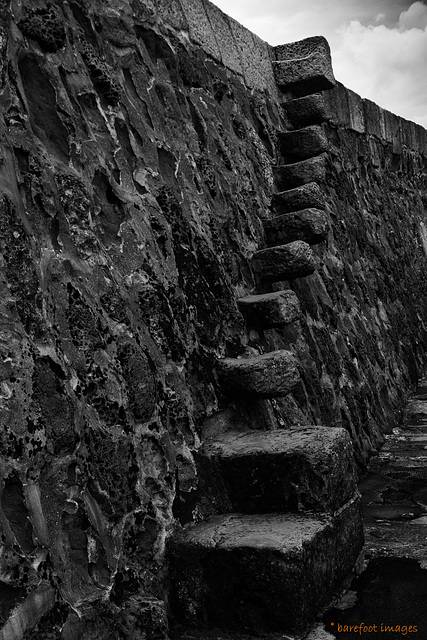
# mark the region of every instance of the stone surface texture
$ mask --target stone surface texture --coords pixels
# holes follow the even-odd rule
[[[328,234],[329,228],[329,218],[325,212],[314,208],[310,208],[286,214],[264,221],[264,229],[266,237],[266,245],[273,246],[292,242],[296,240],[301,240],[311,245],[317,244],[325,240]]]
[[[217,367],[219,380],[226,393],[249,395],[255,394],[256,396],[268,398],[278,397],[287,395],[299,380],[298,362],[290,351],[283,350],[277,350],[272,352],[252,357],[232,358],[219,359]]]
[[[316,268],[316,259],[309,245],[305,241],[297,240],[283,245],[277,246],[271,248],[263,249],[254,253],[252,261],[254,269],[258,273],[260,278],[267,281],[276,282],[280,280],[291,280],[312,274]]]
[[[219,487],[222,479],[224,483],[226,494],[223,499],[224,505],[222,509],[218,496],[216,508],[222,511],[231,510],[243,513],[267,513],[310,510],[324,512],[334,512],[351,499],[356,491],[356,471],[350,438],[345,430],[327,427],[301,427],[297,429],[284,430],[280,429],[267,431],[227,432],[211,440],[206,440],[199,454],[199,466],[202,470],[207,494],[213,485]]]
[[[177,586],[171,597],[182,606],[181,614],[195,626],[200,625],[207,627],[224,626],[230,629],[260,629],[265,631],[295,632],[299,638],[307,631],[314,612],[326,604],[339,583],[353,566],[358,557],[362,536],[361,521],[353,515],[361,509],[357,501],[349,504],[335,520],[324,516],[307,516],[299,514],[247,515],[235,514],[215,517],[176,536],[170,545],[169,552],[173,558],[174,582]]]
[[[309,424],[344,428],[350,435],[362,467],[397,420],[407,390],[425,368],[427,348],[427,281],[422,231],[427,203],[425,131],[337,87],[327,101],[329,155],[287,167],[297,189],[273,198],[274,215],[312,207],[326,209],[332,223],[328,241],[311,249],[299,240],[296,245],[318,270],[307,278],[258,286],[251,257],[265,245],[262,221],[271,217],[270,200],[274,190],[274,167],[279,163],[278,132],[286,130],[280,102],[296,95],[279,93],[273,77],[274,50],[202,0],[36,0],[12,0],[11,9],[2,1],[0,15],[0,256],[0,494],[0,630],[6,640],[158,640],[167,637],[167,583],[165,545],[178,522],[200,519],[196,454],[206,422],[217,428],[284,428]],[[287,396],[269,399],[230,394],[217,377],[217,361],[235,361],[271,352],[290,353],[301,377]],[[291,288],[304,309],[299,323],[264,330],[248,327],[236,304],[239,298]],[[349,516],[335,534],[322,529],[336,556],[357,521]],[[320,179],[327,200],[322,207],[314,182]],[[351,564],[350,550],[337,575],[342,576]],[[271,279],[300,276],[280,269]],[[295,121],[295,100],[288,108],[289,118]],[[269,256],[272,264],[290,248]],[[279,189],[294,189],[290,180]]]
[[[248,326],[260,326],[266,328],[271,328],[281,326],[297,320],[301,317],[301,308],[297,297],[293,291],[289,290],[285,290],[264,294],[245,296],[237,301],[239,309],[246,319]]]

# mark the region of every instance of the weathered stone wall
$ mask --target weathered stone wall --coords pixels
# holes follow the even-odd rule
[[[308,278],[297,280],[293,286],[306,312],[303,322],[303,334],[315,367],[310,375],[311,359],[307,359],[306,376],[310,374],[309,403],[318,423],[347,427],[351,435],[358,460],[363,463],[382,441],[383,435],[399,422],[402,401],[409,387],[424,372],[426,347],[426,298],[427,294],[425,234],[427,194],[427,131],[392,114],[361,98],[341,85],[323,94],[328,122],[325,126],[329,144],[327,170],[323,188],[326,194],[326,207],[331,223],[327,242],[317,248],[320,264],[318,271]]]
[[[138,2],[75,2],[14,2],[4,58],[1,95],[1,324],[1,518],[2,546],[0,588],[2,638],[65,638],[118,638],[161,637],[166,629],[163,549],[172,522],[176,490],[190,494],[198,484],[192,450],[198,446],[202,420],[217,408],[219,394],[212,368],[218,355],[239,355],[250,341],[234,299],[254,283],[248,259],[263,238],[258,214],[267,208],[272,184],[271,164],[279,118],[278,104],[269,96],[245,85],[248,75],[231,72],[188,37],[187,26],[159,21],[153,4]],[[241,28],[236,38],[249,34]]]
[[[424,255],[419,234],[425,199],[425,157],[338,124],[327,125],[331,151],[324,189],[332,225],[327,241],[315,249],[320,264],[318,273],[292,283],[304,309],[301,323],[264,331],[247,325],[235,301],[261,287],[249,259],[264,243],[263,219],[271,218],[270,200],[275,189],[272,167],[281,160],[277,132],[287,127],[271,65],[275,51],[206,2],[71,0],[67,2],[13,2],[10,15],[2,3],[1,144],[1,406],[1,622],[4,640],[24,638],[74,640],[163,637],[166,632],[164,545],[177,517],[185,523],[213,510],[200,492],[194,455],[204,434],[233,429],[314,424],[346,427],[354,439],[359,461],[364,461],[397,416],[402,396],[423,365],[425,302]],[[275,400],[236,399],[220,386],[215,371],[217,358],[255,355],[285,347],[299,355],[302,381],[291,396]]]

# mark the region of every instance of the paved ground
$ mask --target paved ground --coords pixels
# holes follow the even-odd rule
[[[365,525],[367,568],[353,583],[351,589],[337,606],[325,615],[321,626],[325,635],[315,635],[318,631],[313,633],[309,640],[336,638],[343,640],[359,637],[392,640],[408,636],[420,640],[427,640],[427,380],[421,380],[416,392],[408,403],[402,427],[396,430],[389,436],[379,455],[372,460],[368,474],[359,487],[361,491]]]

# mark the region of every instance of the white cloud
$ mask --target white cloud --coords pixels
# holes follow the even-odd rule
[[[334,48],[333,63],[335,74],[338,80],[361,95],[372,100],[381,106],[408,119],[412,120],[427,127],[427,84],[425,79],[427,56],[427,6],[420,2],[415,2],[405,11],[400,14],[396,27],[365,25],[353,20],[349,25],[343,25],[336,31],[339,38]]]
[[[331,46],[335,76],[346,86],[390,111],[421,124],[427,128],[427,85],[425,78],[427,63],[427,1],[395,0],[303,0],[213,0],[219,7],[273,45],[294,41],[314,35],[325,35]]]

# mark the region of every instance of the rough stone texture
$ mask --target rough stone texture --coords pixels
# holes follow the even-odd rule
[[[292,99],[282,103],[283,112],[289,129],[299,129],[311,125],[321,124],[327,119],[326,108],[322,93],[318,93],[299,98]]]
[[[356,471],[350,438],[345,430],[326,427],[301,427],[297,429],[242,432],[226,432],[211,440],[206,440],[198,455],[203,485],[207,496],[212,492],[212,487],[224,484],[225,496],[215,496],[216,507],[219,512],[229,510],[244,513],[266,513],[309,510],[325,512],[335,511],[347,503],[356,492]]]
[[[281,350],[247,358],[227,358],[219,361],[217,365],[219,379],[227,393],[241,393],[245,395],[255,394],[260,397],[280,397],[288,394],[299,381],[298,363],[293,354],[285,350]]]
[[[280,148],[280,152],[284,162],[294,162],[299,160],[306,159],[319,155],[327,150],[328,146],[328,142],[322,127],[316,125],[312,125],[299,130],[287,132],[280,132],[278,138]]]
[[[21,628],[16,638],[32,640],[153,640],[167,636],[164,542],[172,527],[178,496],[193,494],[198,480],[192,451],[199,446],[198,430],[206,418],[226,403],[213,371],[217,356],[237,357],[245,352],[251,339],[235,300],[253,291],[254,281],[249,259],[264,237],[259,215],[267,215],[272,182],[273,132],[279,128],[279,104],[212,59],[188,37],[188,22],[179,3],[96,1],[16,3],[9,40],[7,20],[2,21],[2,95],[0,187],[0,352],[0,477],[1,594],[0,629]],[[43,31],[38,31],[43,4],[50,12]],[[39,596],[47,583],[48,595]]]
[[[316,157],[289,164],[276,166],[274,171],[275,183],[278,191],[289,190],[302,185],[312,182],[323,184],[326,176],[326,155],[323,154]]]
[[[324,210],[325,206],[325,195],[323,190],[316,182],[310,182],[298,187],[285,191],[273,194],[271,205],[273,212],[278,216],[286,213],[298,211],[303,209],[312,208]]]
[[[299,42],[291,43],[274,47],[277,62],[273,63],[276,81],[279,86],[291,92],[296,96],[301,97],[321,91],[327,91],[334,87],[336,83],[333,73],[329,43],[322,37],[311,37]]]
[[[357,560],[363,540],[359,505],[357,501],[348,505],[335,520],[298,514],[250,515],[227,515],[214,517],[177,535],[170,543],[169,554],[174,587],[171,598],[173,610],[178,618],[184,618],[195,626],[250,629],[254,632],[277,631],[304,634],[313,621],[317,611],[328,602],[342,580],[351,570]]]
[[[299,302],[294,292],[287,290],[270,293],[247,296],[238,300],[237,302],[239,309],[244,316],[249,326],[260,326],[266,328],[271,328],[280,326],[298,320],[301,314],[301,310]]]
[[[277,132],[285,128],[273,75],[266,72],[271,49],[252,35],[231,29],[231,23],[200,0],[191,3],[192,12],[203,7],[214,34],[200,33],[178,0],[87,0],[20,2],[0,3],[1,66],[0,261],[0,388],[1,428],[0,445],[1,627],[9,629],[14,611],[26,640],[156,640],[167,635],[164,547],[183,502],[197,493],[198,477],[194,458],[204,426],[250,429],[322,424],[347,428],[362,466],[398,418],[405,392],[425,367],[427,354],[425,241],[426,171],[425,132],[389,113],[369,107],[373,125],[361,132],[360,101],[344,91],[333,92],[345,118],[326,127],[330,146],[325,189],[332,228],[327,244],[314,248],[320,272],[291,284],[304,309],[301,322],[261,331],[246,326],[235,300],[282,285],[257,284],[250,260],[265,238],[260,218],[267,220],[273,187],[272,162],[278,161]],[[286,397],[269,400],[225,394],[214,373],[216,359],[291,349],[298,355],[302,379]],[[272,199],[275,214],[310,207],[321,208],[318,191],[308,184]],[[220,33],[227,43],[217,41],[224,65],[210,57]],[[201,517],[196,502],[188,510],[189,521]],[[43,595],[45,583],[54,591],[54,601]],[[48,18],[39,32],[40,14]]]
[[[329,219],[327,214],[323,211],[316,209],[302,209],[304,210],[286,214],[263,221],[267,246],[273,246],[288,243],[297,240],[302,240],[311,245],[317,244],[323,241],[327,237],[329,229]]]
[[[315,270],[317,265],[315,256],[309,245],[303,241],[295,241],[288,244],[261,250],[254,253],[252,260],[254,269],[262,279],[272,282],[276,282],[280,280],[292,280],[296,278],[301,278],[312,274]]]

